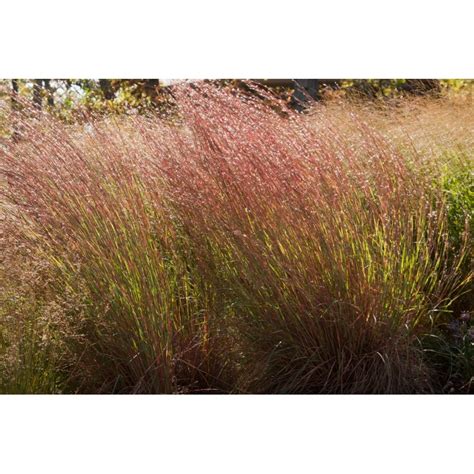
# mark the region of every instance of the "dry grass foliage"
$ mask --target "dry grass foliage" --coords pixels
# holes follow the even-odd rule
[[[427,392],[435,390],[418,341],[470,282],[472,274],[460,271],[469,253],[467,230],[457,251],[450,248],[446,199],[436,185],[447,162],[442,151],[463,148],[466,155],[472,152],[473,110],[434,103],[404,105],[396,111],[350,105],[315,106],[311,114],[301,115],[278,104],[204,83],[175,89],[180,118],[172,122],[152,116],[91,120],[85,125],[67,126],[47,116],[22,118],[18,141],[0,150],[3,239],[1,321],[5,391],[59,391],[141,393],[210,392],[295,393],[394,393]]]

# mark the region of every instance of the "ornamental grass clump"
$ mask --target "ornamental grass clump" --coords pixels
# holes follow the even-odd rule
[[[454,257],[450,251],[444,196],[432,186],[433,180],[417,162],[417,153],[401,152],[394,144],[380,136],[355,113],[343,128],[321,107],[315,107],[313,116],[298,114],[259,90],[265,101],[245,92],[202,83],[177,87],[173,90],[178,114],[172,119],[134,116],[113,119],[90,119],[85,126],[66,126],[49,117],[23,119],[19,141],[1,153],[1,168],[6,180],[1,192],[16,220],[23,244],[36,249],[56,272],[50,288],[59,295],[66,292],[82,297],[80,336],[73,345],[75,367],[67,382],[71,390],[95,392],[169,393],[186,392],[287,393],[400,393],[432,391],[433,387],[418,340],[472,278],[458,270],[466,262],[466,244],[460,245]]]

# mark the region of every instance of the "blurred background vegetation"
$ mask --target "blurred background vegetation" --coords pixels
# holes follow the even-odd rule
[[[8,134],[8,124],[11,111],[15,109],[15,97],[29,99],[38,109],[51,111],[65,120],[74,120],[79,118],[84,111],[102,113],[146,113],[150,111],[168,111],[172,103],[172,92],[174,81],[154,79],[14,79],[0,81],[0,135]],[[471,94],[474,81],[467,79],[450,79],[444,80],[422,79],[337,79],[303,80],[274,79],[259,81],[280,94],[285,100],[294,101],[298,87],[297,80],[301,83],[312,81],[313,85],[309,95],[316,99],[328,100],[346,98],[358,98],[366,100],[394,100],[409,96],[442,96],[450,93],[462,91]],[[243,84],[241,80],[223,80],[219,82],[239,87]]]

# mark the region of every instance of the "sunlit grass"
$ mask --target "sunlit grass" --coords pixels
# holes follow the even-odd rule
[[[194,392],[311,393],[411,393],[437,390],[419,342],[453,307],[453,301],[471,287],[469,223],[464,197],[449,198],[441,184],[447,180],[440,155],[395,134],[377,132],[369,112],[354,108],[349,112],[316,106],[313,116],[303,116],[279,106],[208,85],[176,89],[180,118],[173,123],[158,118],[130,117],[114,120],[92,120],[84,127],[66,126],[45,115],[40,122],[24,119],[21,141],[0,154],[1,166],[6,182],[1,191],[12,221],[12,247],[24,246],[47,266],[46,297],[64,306],[58,326],[67,323],[69,329],[59,338],[68,349],[52,368],[54,383],[35,381],[44,371],[35,361],[15,365],[32,374],[15,382],[27,389],[6,384],[4,391],[55,391],[158,393]],[[469,152],[455,155],[467,167]],[[19,340],[35,341],[24,333]],[[453,205],[464,209],[453,214]]]

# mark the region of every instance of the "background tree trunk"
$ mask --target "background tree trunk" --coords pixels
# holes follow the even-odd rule
[[[303,110],[308,103],[312,100],[320,100],[320,93],[319,88],[320,84],[320,80],[316,79],[295,79],[295,91],[292,99],[294,106],[299,110]]]
[[[47,103],[49,107],[53,108],[54,106],[54,93],[51,87],[50,80],[51,79],[45,79],[44,82],[44,86],[47,92]]]
[[[14,142],[19,141],[19,135],[17,121],[17,114],[19,110],[18,94],[19,92],[19,84],[17,79],[11,79],[12,90],[11,101],[12,121],[11,119],[12,127],[12,132],[11,137]]]
[[[39,79],[35,79],[33,82],[33,104],[36,109],[41,110],[42,106],[42,96],[43,80]]]
[[[17,79],[13,79],[11,80],[12,88],[11,104],[13,110],[17,110],[18,108],[18,101],[17,101],[19,89],[18,81]]]
[[[105,99],[107,100],[111,100],[113,99],[115,95],[111,87],[110,80],[106,79],[99,79],[99,83],[100,87]]]

